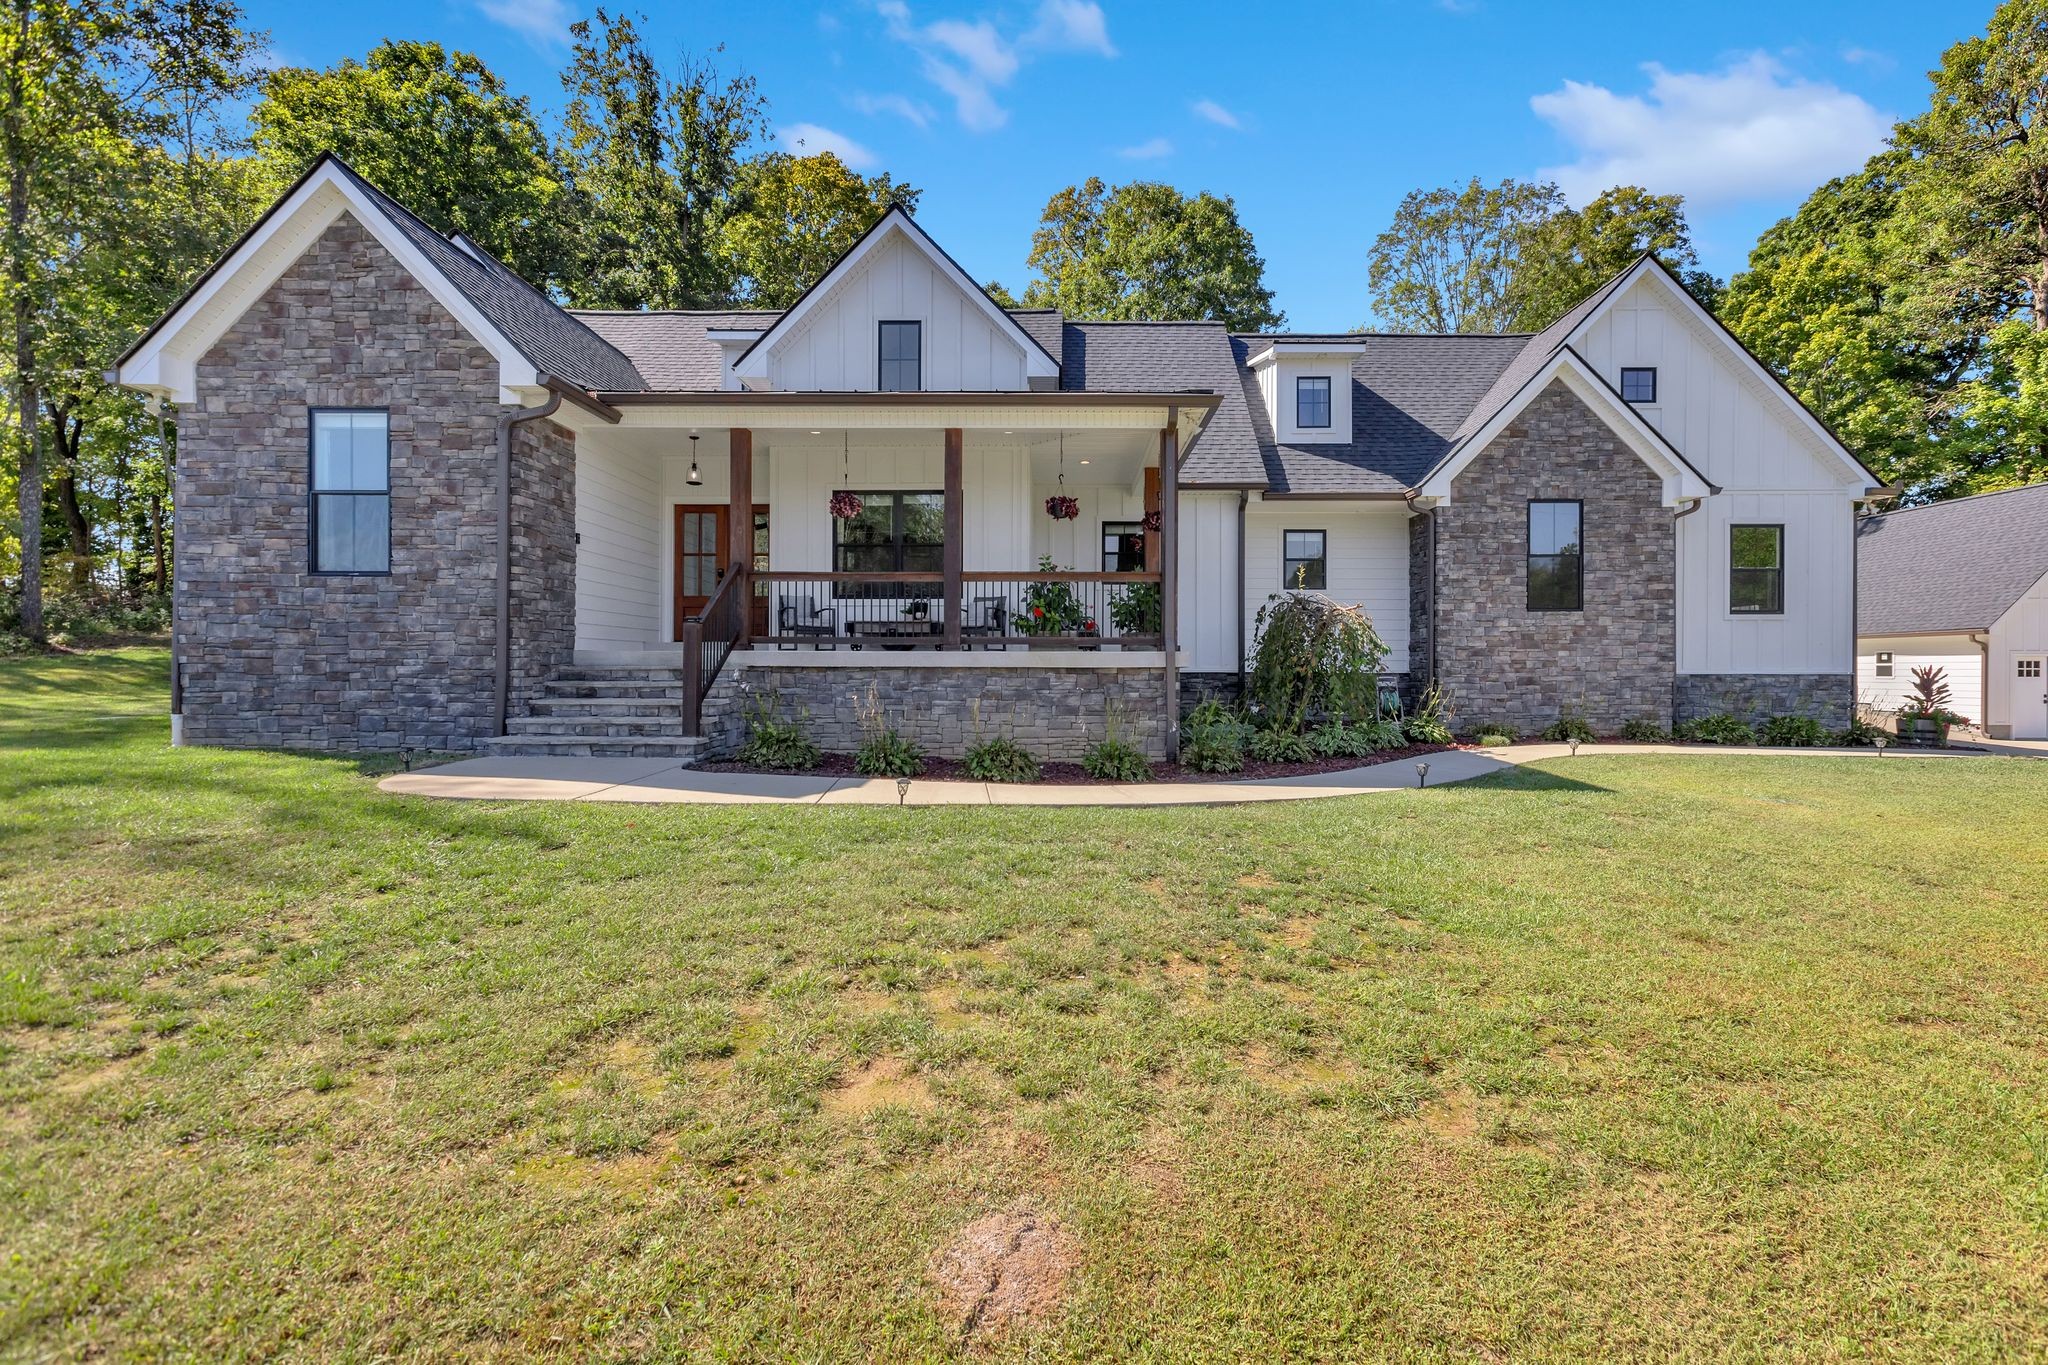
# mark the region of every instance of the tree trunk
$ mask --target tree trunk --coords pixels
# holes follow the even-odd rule
[[[81,596],[88,594],[93,586],[94,572],[92,532],[79,497],[78,460],[82,421],[65,415],[61,408],[52,408],[52,432],[56,440],[59,472],[56,482],[57,499],[66,527],[68,546],[71,555],[70,578],[73,591]]]

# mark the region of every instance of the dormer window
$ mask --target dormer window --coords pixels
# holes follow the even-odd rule
[[[921,392],[921,323],[917,321],[881,321],[879,326],[877,390],[884,392]]]
[[[1331,379],[1326,376],[1299,376],[1296,381],[1296,427],[1306,429],[1328,429],[1331,425]]]
[[[1653,367],[1626,367],[1621,370],[1621,393],[1625,401],[1634,404],[1655,404],[1657,400],[1657,370]]]

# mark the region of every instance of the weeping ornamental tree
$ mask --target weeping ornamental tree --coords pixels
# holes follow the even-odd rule
[[[1246,696],[1268,729],[1297,734],[1314,723],[1337,717],[1352,723],[1377,714],[1379,670],[1388,651],[1363,609],[1335,601],[1317,592],[1295,591],[1274,596],[1258,612],[1252,665],[1246,680]]]

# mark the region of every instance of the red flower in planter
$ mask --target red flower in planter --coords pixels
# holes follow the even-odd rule
[[[1032,609],[1032,614],[1035,619],[1043,619],[1045,615],[1044,607],[1034,606]]]
[[[1090,617],[1083,620],[1083,630],[1086,632],[1094,632],[1097,628],[1097,624],[1094,618]]]

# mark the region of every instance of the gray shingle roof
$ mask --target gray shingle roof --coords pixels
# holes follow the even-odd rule
[[[1363,343],[1363,353],[1351,357],[1352,430],[1349,442],[1284,445],[1277,441],[1250,369],[1244,369],[1244,388],[1250,402],[1269,492],[1303,494],[1388,494],[1405,492],[1441,458],[1474,405],[1530,341],[1526,335],[1420,335],[1355,333],[1314,336],[1240,335],[1232,339],[1241,365],[1271,340]]]
[[[1186,485],[1263,486],[1264,468],[1239,365],[1228,331],[1218,322],[1067,322],[1064,327],[1061,386],[1066,390],[1113,392],[1205,392],[1220,395],[1221,404],[1184,454],[1180,477]]]
[[[592,391],[639,391],[649,387],[626,355],[479,248],[475,254],[456,245],[335,157],[335,165],[387,213],[395,227],[539,370]]]
[[[629,357],[650,391],[717,391],[722,381],[722,348],[707,335],[710,330],[765,330],[781,313],[770,310],[628,312],[572,310],[572,315]]]
[[[1857,527],[1858,583],[1857,626],[1859,634],[1906,634],[1987,629],[2048,572],[2048,483],[1902,510],[1864,519]]]

